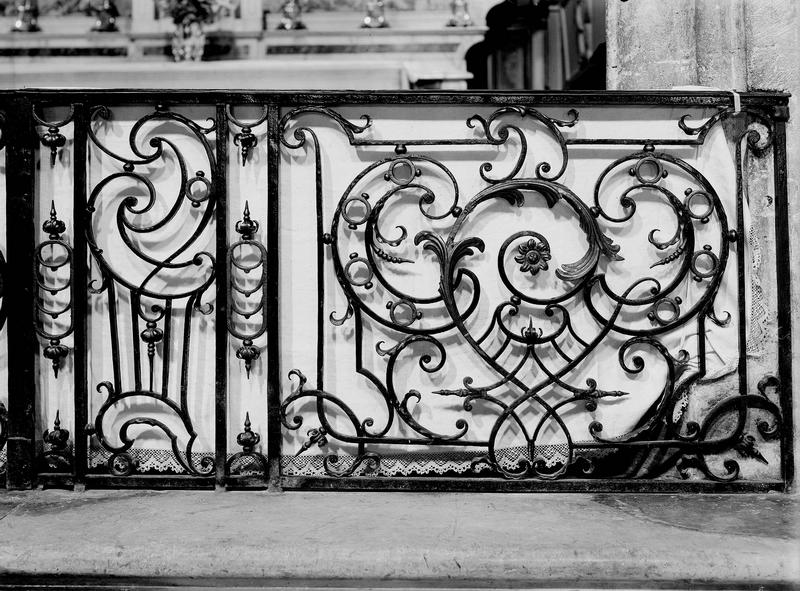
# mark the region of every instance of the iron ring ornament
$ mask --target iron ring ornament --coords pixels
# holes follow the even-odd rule
[[[245,201],[242,219],[235,224],[235,231],[241,236],[240,240],[230,245],[228,249],[228,333],[243,342],[236,352],[236,357],[243,361],[247,377],[250,378],[253,363],[261,357],[261,349],[254,344],[255,340],[265,334],[267,329],[267,270],[266,266],[267,256],[266,248],[255,237],[259,230],[259,223],[251,218],[249,202]]]
[[[49,217],[41,226],[48,239],[38,244],[34,252],[34,270],[38,294],[35,302],[36,334],[48,343],[43,349],[42,355],[51,362],[54,375],[57,379],[64,360],[69,355],[69,348],[61,342],[74,331],[73,307],[73,250],[62,236],[66,230],[66,224],[59,219],[54,202],[52,202]],[[62,316],[67,317],[69,321],[65,322],[60,320]]]
[[[725,459],[721,469],[706,459],[730,451],[765,462],[747,428],[751,411],[758,411],[757,435],[765,440],[779,436],[782,414],[773,399],[781,383],[771,375],[763,379],[755,396],[745,392],[723,399],[698,421],[686,418],[680,407],[688,391],[706,372],[703,356],[693,368],[688,351],[665,345],[674,331],[693,326],[702,341],[707,321],[724,327],[731,314],[717,315],[716,298],[732,251],[742,251],[741,211],[734,229],[720,198],[704,175],[685,160],[650,145],[610,162],[598,177],[588,204],[563,183],[569,160],[568,142],[560,130],[576,125],[578,113],[571,109],[564,120],[551,118],[530,107],[502,107],[486,118],[476,115],[466,120],[467,127],[481,132],[468,140],[419,141],[415,144],[505,146],[513,135],[519,152],[509,174],[492,176],[492,163],[482,163],[476,172],[486,186],[471,197],[462,196],[456,177],[443,162],[413,148],[414,140],[396,140],[395,154],[368,164],[345,189],[327,225],[323,225],[321,145],[313,127],[301,121],[309,115],[328,118],[354,147],[391,145],[391,141],[369,139],[373,119],[365,114],[358,124],[325,107],[300,107],[282,118],[280,140],[284,149],[314,151],[320,262],[327,259],[348,307],[328,315],[334,327],[352,324],[357,372],[369,382],[383,410],[381,419],[362,415],[341,396],[324,389],[320,370],[315,388],[299,368],[288,373],[295,386],[280,406],[283,428],[294,432],[305,426],[311,400],[319,427],[306,427],[307,439],[295,452],[299,455],[314,447],[353,446],[352,460],[346,462],[333,450],[323,460],[327,475],[339,477],[379,474],[383,454],[394,446],[474,450],[469,475],[519,479],[598,478],[655,478],[675,469],[684,477],[692,467],[711,480],[730,481],[740,476],[737,460]],[[636,217],[637,201],[645,194],[668,210],[676,231],[664,239],[657,227],[646,238],[661,276],[644,274],[618,287],[614,270],[626,264],[625,253],[610,236]],[[496,218],[534,205],[569,217],[586,247],[580,257],[565,262],[544,225],[510,234],[492,247],[475,229],[489,207]],[[452,347],[465,347],[495,379],[483,384],[473,375],[462,375],[460,388],[424,389],[401,387],[400,369],[414,363],[428,377],[444,374]],[[657,369],[663,376],[653,401],[634,425],[609,436],[598,409],[610,401],[637,397],[636,377]],[[520,124],[507,122],[509,115],[533,122],[558,144],[562,163],[535,162]],[[463,412],[448,431],[440,432],[423,424],[414,410],[434,398],[455,400]],[[586,374],[596,352],[614,342],[619,370],[630,378],[630,389],[604,385],[604,372]],[[409,265],[435,265],[437,280],[421,295],[393,281],[392,269]],[[413,234],[406,225],[396,225],[390,236],[385,229],[393,207],[416,200],[421,227]],[[767,138],[748,128],[738,142],[760,155],[773,139],[769,116],[753,114],[769,133]],[[712,127],[735,113],[723,109],[696,128],[681,118],[677,125],[700,145]],[[364,336],[369,328],[394,340],[378,342],[373,352],[385,361],[385,371],[367,368]],[[473,436],[469,416],[479,406],[494,413],[488,436]],[[561,460],[552,465],[542,459],[545,432],[556,433],[565,451]],[[494,255],[501,300],[488,304],[484,262]],[[503,436],[513,430],[523,449],[512,461],[502,457]],[[606,185],[626,171],[631,184],[610,200]],[[535,287],[552,271],[561,291],[543,294]],[[666,179],[689,179],[683,198],[674,193]],[[594,324],[580,328],[574,317],[576,306],[587,311]],[[714,229],[715,243],[705,231],[700,241],[698,226]],[[493,312],[483,318],[477,311],[487,304]],[[433,190],[432,177],[450,188]],[[695,292],[687,301],[683,291],[688,283]],[[737,176],[741,182],[743,159],[737,158]],[[370,181],[371,193],[360,189]]]

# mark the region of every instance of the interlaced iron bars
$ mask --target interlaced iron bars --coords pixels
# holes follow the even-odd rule
[[[745,94],[738,112],[724,93],[637,93],[494,95],[441,94],[70,92],[28,91],[4,94],[8,264],[3,273],[3,312],[13,310],[8,322],[9,412],[0,414],[3,439],[8,439],[8,485],[189,486],[537,490],[674,489],[757,490],[783,487],[791,478],[790,372],[787,259],[785,148],[786,95],[768,93]],[[777,373],[762,375],[750,392],[746,348],[747,261],[745,256],[748,161],[773,157],[779,341]],[[312,199],[316,219],[306,229],[316,260],[301,270],[316,277],[316,367],[281,367],[281,290],[279,283],[281,203],[289,199]],[[686,114],[674,122],[681,134],[667,138],[591,137],[573,133],[585,109],[645,105],[712,109],[710,117],[697,123]],[[668,237],[652,227],[646,240],[657,256],[651,267],[669,269],[668,280],[649,272],[617,285],[611,272],[629,256],[614,238],[637,218],[637,202],[644,191],[667,207],[675,232]],[[735,315],[738,387],[692,417],[684,412],[692,390],[706,375],[706,332],[710,325],[726,327]],[[437,105],[475,106],[476,113],[463,121],[463,138],[387,137],[376,131],[382,123],[369,110],[395,104],[409,113]],[[619,370],[633,378],[659,365],[657,397],[623,433],[610,434],[597,409],[610,400],[632,398],[636,391],[610,385],[605,372],[585,368],[610,347]],[[734,141],[736,179],[733,211],[701,170],[677,154],[681,148],[704,145],[710,133],[728,119],[743,122]],[[483,221],[533,206],[556,211],[577,228],[585,251],[563,263],[552,227],[531,225],[502,236],[482,234]],[[347,334],[355,356],[354,372],[366,379],[358,395],[379,401],[380,413],[366,414],[347,394],[326,387],[325,354],[331,330]],[[238,366],[248,380],[258,380],[267,404],[266,433],[257,433],[245,408],[237,450],[228,443],[230,384]],[[34,411],[42,396],[35,369],[43,356],[57,381],[70,363],[74,405],[54,410],[47,431],[37,439]],[[58,167],[64,150],[71,155],[73,182],[71,199],[52,200],[46,218],[35,228],[36,165]],[[377,153],[344,187],[329,187],[323,130],[336,129],[353,153]],[[214,349],[212,449],[199,450],[195,374],[201,347]],[[589,195],[577,194],[566,180],[574,149],[615,147]],[[259,167],[258,151],[266,154],[267,195],[236,195],[241,212],[230,207],[230,166]],[[466,195],[464,177],[446,161],[447,150],[508,151],[503,174],[479,158],[471,175],[480,188]],[[742,480],[740,462],[767,461],[759,446],[779,442],[779,478]],[[314,194],[281,194],[281,167],[298,165],[306,157]],[[459,419],[433,427],[416,410],[432,398],[453,403]],[[418,264],[434,269],[422,296],[396,273]],[[476,367],[458,368],[457,384],[428,387],[445,376],[455,351],[467,351]],[[717,299],[727,270],[732,268],[737,310],[720,310]],[[392,221],[395,209],[411,198],[417,203],[419,228]],[[98,317],[108,349],[93,351],[89,317],[99,305],[106,311]],[[140,111],[115,144],[115,114],[133,105]],[[530,128],[554,144],[556,159],[537,159]],[[557,295],[540,295],[536,284],[552,274],[563,288]],[[410,388],[399,376],[416,366],[429,381]],[[694,354],[669,340],[679,331],[694,333]],[[168,444],[150,451],[136,441],[147,431]],[[250,210],[256,200],[266,201],[266,232]],[[611,202],[606,192],[620,173],[629,180]],[[325,292],[335,290],[345,307],[331,310]],[[212,115],[203,121],[186,113],[201,105]],[[360,119],[342,115],[348,104],[364,109]],[[158,250],[152,244],[167,232],[169,246]],[[243,118],[244,106],[261,108],[254,117]],[[61,210],[72,211],[72,227],[60,219]],[[152,468],[165,455],[167,473]],[[69,413],[75,433],[61,426]],[[697,295],[684,300],[687,284]],[[164,189],[165,173],[175,181]]]

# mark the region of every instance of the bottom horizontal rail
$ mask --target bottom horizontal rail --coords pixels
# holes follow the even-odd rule
[[[85,479],[87,488],[138,488],[161,489],[215,489],[215,477],[205,477],[174,475],[170,476],[129,476],[125,477],[101,475],[86,475]]]
[[[556,481],[528,480],[473,479],[465,478],[456,480],[443,478],[356,478],[310,477],[283,477],[280,481],[282,490],[340,490],[367,491],[371,490],[437,492],[533,492],[596,493],[619,492],[686,493],[760,493],[772,491],[787,491],[786,483],[779,480],[752,482],[723,482],[668,480],[560,480]]]

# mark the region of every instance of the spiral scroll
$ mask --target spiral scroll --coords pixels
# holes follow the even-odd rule
[[[380,472],[382,459],[395,446],[473,450],[470,472],[519,479],[658,477],[673,469],[697,468],[707,479],[730,480],[739,477],[738,465],[726,463],[724,475],[709,468],[704,457],[732,449],[749,458],[758,458],[754,435],[746,432],[750,409],[773,416],[773,422],[759,422],[759,436],[773,439],[780,429],[780,409],[766,393],[732,396],[710,411],[702,424],[686,419],[680,409],[687,393],[705,373],[704,345],[698,345],[696,364],[674,335],[693,335],[704,341],[707,321],[725,327],[732,316],[714,309],[732,251],[742,249],[741,213],[734,225],[712,183],[690,163],[650,144],[610,162],[595,182],[593,200],[588,204],[564,183],[569,162],[568,138],[561,131],[576,126],[579,114],[571,109],[564,120],[549,117],[529,107],[511,107],[467,119],[467,126],[480,132],[478,139],[427,141],[418,144],[503,146],[514,134],[521,149],[510,173],[493,178],[491,163],[480,164],[477,173],[486,186],[465,200],[454,173],[438,158],[410,151],[411,140],[396,141],[395,154],[368,163],[345,188],[326,227],[320,229],[323,252],[348,307],[330,312],[330,323],[353,331],[357,372],[372,386],[383,417],[361,416],[350,402],[324,388],[321,373],[313,389],[300,369],[290,372],[295,388],[280,406],[284,429],[299,430],[309,416],[301,410],[313,400],[318,427],[309,426],[297,454],[333,443],[354,448],[349,464],[332,451],[323,462],[327,475],[341,477]],[[353,147],[392,145],[392,140],[370,140],[373,119],[365,114],[357,125],[329,108],[299,108],[282,118],[281,141],[286,150],[314,149],[318,220],[323,219],[321,145],[314,128],[298,121],[310,113],[330,118]],[[613,238],[637,221],[637,204],[645,200],[661,208],[663,223],[676,229],[665,236],[660,228],[651,229],[641,247],[650,264],[646,272],[628,278],[629,254]],[[476,374],[461,377],[461,387],[403,387],[413,363],[431,382],[443,381],[453,367],[450,350],[468,351]],[[511,115],[534,122],[560,148],[562,163],[537,162],[529,175],[531,154],[522,124],[504,122]],[[617,405],[649,395],[647,407],[629,425],[611,430],[602,418]],[[419,418],[438,401],[452,400],[463,413],[448,429],[435,429]],[[558,231],[548,216],[570,222],[583,249],[574,259],[554,248]],[[703,140],[713,126],[733,114],[723,110],[696,129],[680,119],[680,129]],[[385,371],[367,360],[366,334],[381,334],[373,350],[385,363]],[[391,222],[393,213],[414,205],[417,227]],[[492,415],[488,428],[478,432],[467,418],[478,413]],[[415,269],[436,275],[436,282],[411,282],[404,278]],[[771,139],[744,135],[749,147],[762,154]],[[555,463],[544,460],[551,441],[558,441],[564,453]],[[659,378],[646,393],[636,381],[648,371]],[[619,378],[596,366],[617,359]],[[628,179],[622,189],[609,188],[620,179]],[[510,459],[507,453],[514,441],[519,451]],[[777,389],[780,384],[772,376],[764,382]],[[723,422],[729,430],[717,436]],[[486,230],[492,221],[497,233]]]
[[[114,123],[110,109],[101,105],[92,109],[89,136],[98,153],[120,168],[95,183],[87,203],[87,240],[98,275],[89,286],[95,296],[106,296],[114,378],[99,383],[96,390],[105,397],[89,431],[109,454],[108,471],[115,476],[128,476],[140,471],[132,451],[136,438],[129,431],[139,426],[152,427],[168,438],[173,455],[185,474],[207,476],[213,471],[213,456],[192,452],[198,436],[189,412],[189,378],[194,314],[209,315],[214,307],[203,299],[215,280],[215,257],[200,247],[213,220],[217,197],[214,186],[218,166],[208,136],[216,131],[214,122],[205,127],[162,105],[133,123],[128,138],[128,154],[120,154],[98,137],[99,130]],[[208,167],[192,172],[176,140],[158,131],[179,133],[197,143]],[[177,186],[170,197],[155,184],[160,169],[170,163],[177,169]],[[180,380],[177,396],[170,396],[170,362],[175,351],[180,355]],[[123,313],[118,304],[124,296],[130,303],[131,334],[126,338],[119,329]],[[157,252],[150,237],[170,230],[172,236],[168,254]],[[123,372],[121,353],[126,343],[132,349],[131,370]]]

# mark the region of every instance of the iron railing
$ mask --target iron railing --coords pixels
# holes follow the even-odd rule
[[[793,480],[785,126],[789,97],[779,93],[725,93],[640,92],[543,94],[88,91],[27,90],[0,94],[5,165],[5,259],[0,259],[8,413],[0,407],[7,487],[67,486],[342,488],[464,490],[782,490]],[[774,263],[756,261],[759,247],[775,250]],[[766,308],[757,327],[755,303]]]

